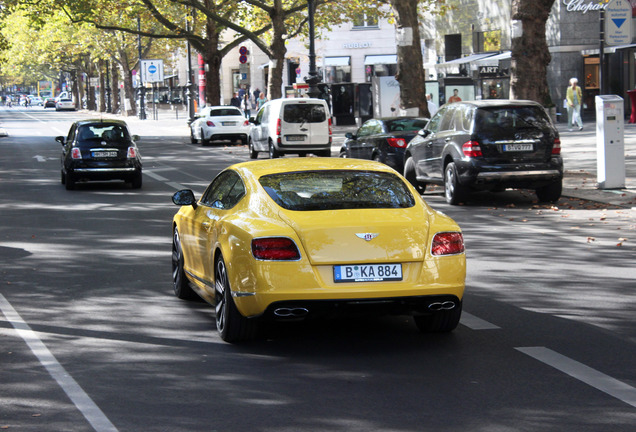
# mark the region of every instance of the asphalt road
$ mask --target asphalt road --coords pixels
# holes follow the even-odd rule
[[[117,183],[89,184],[67,192],[60,183],[59,162],[60,147],[52,137],[66,134],[71,121],[88,114],[0,108],[0,126],[10,134],[0,141],[0,430],[33,431],[348,431],[633,431],[636,423],[636,267],[636,223],[632,211],[580,200],[562,200],[557,207],[534,204],[534,194],[515,191],[481,195],[467,206],[447,207],[439,190],[427,191],[424,199],[457,220],[465,234],[468,263],[467,291],[461,325],[449,335],[421,335],[409,319],[400,317],[337,320],[275,326],[265,339],[241,345],[224,344],[215,332],[214,310],[203,302],[185,302],[173,297],[170,274],[170,219],[177,209],[171,202],[171,193],[186,186],[199,195],[220,169],[247,158],[247,149],[238,145],[201,147],[176,136],[158,136],[151,124],[138,131],[145,172],[143,189],[137,191]]]

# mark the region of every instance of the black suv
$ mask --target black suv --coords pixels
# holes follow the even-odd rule
[[[534,189],[540,201],[554,202],[558,200],[562,191],[563,165],[559,135],[543,107],[536,102],[519,100],[486,100],[478,101],[451,103],[440,108],[430,121],[407,146],[405,154],[404,176],[422,192],[428,183],[444,184],[446,201],[451,204],[457,204],[465,200],[470,190],[502,190],[506,188],[519,188]]]
[[[68,190],[74,189],[77,182],[91,180],[110,180],[117,179],[126,181],[134,188],[142,188],[142,166],[140,154],[135,142],[140,138],[135,135],[130,136],[126,123],[120,120],[98,120],[84,120],[73,123],[66,138],[61,135],[55,138],[63,147],[61,158],[61,181]]]

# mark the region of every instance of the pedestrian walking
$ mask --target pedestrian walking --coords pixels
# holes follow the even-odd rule
[[[249,119],[251,114],[251,102],[249,98],[249,94],[245,93],[242,98],[241,101],[241,108],[245,114],[246,118]]]
[[[566,96],[568,115],[568,127],[571,132],[574,128],[574,124],[578,125],[578,131],[583,130],[583,123],[581,117],[582,89],[578,85],[578,79],[574,77],[569,80],[570,85],[567,89]]]
[[[256,102],[257,102],[257,108],[259,111],[261,107],[268,101],[267,98],[263,92],[261,92]]]
[[[235,92],[232,97],[230,103],[233,106],[240,108],[241,102],[238,92]]]

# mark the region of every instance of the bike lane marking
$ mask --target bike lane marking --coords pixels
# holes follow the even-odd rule
[[[636,408],[636,389],[623,382],[602,373],[577,361],[571,359],[545,347],[516,347],[515,349],[574,378],[622,401]]]
[[[24,341],[39,361],[68,396],[74,404],[97,432],[117,432],[117,429],[100,409],[63,367],[57,360],[42,341],[23,319],[1,293],[0,295],[0,310],[19,335]]]

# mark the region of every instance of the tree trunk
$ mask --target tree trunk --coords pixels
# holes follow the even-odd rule
[[[286,49],[284,36],[286,35],[285,18],[283,14],[282,2],[277,1],[274,9],[270,15],[272,22],[273,34],[270,46],[271,53],[270,62],[270,67],[268,79],[268,91],[267,98],[270,100],[277,99],[282,97],[283,76],[283,70],[287,49]]]
[[[219,105],[221,102],[221,67],[222,57],[219,50],[220,36],[218,25],[215,21],[208,19],[206,27],[206,43],[202,55],[207,66],[205,74],[206,80],[205,93],[207,105]]]
[[[119,79],[119,68],[115,64],[115,62],[111,62],[111,105],[112,113],[117,113],[120,107],[120,102]]]
[[[100,59],[98,64],[99,80],[100,91],[99,94],[99,112],[106,112],[106,97],[105,74],[105,70],[104,72],[105,65],[104,61]]]
[[[400,86],[400,108],[406,111],[408,115],[430,117],[426,96],[425,79],[421,47],[418,17],[418,6],[419,0],[390,0],[395,13],[397,32],[397,61],[398,65],[396,78]]]
[[[513,0],[511,10],[514,30],[515,25],[523,27],[518,34],[513,31],[511,54],[511,66],[510,99],[525,99],[532,100],[547,106],[552,105],[547,80],[547,67],[551,60],[546,38],[546,25],[554,0]]]

